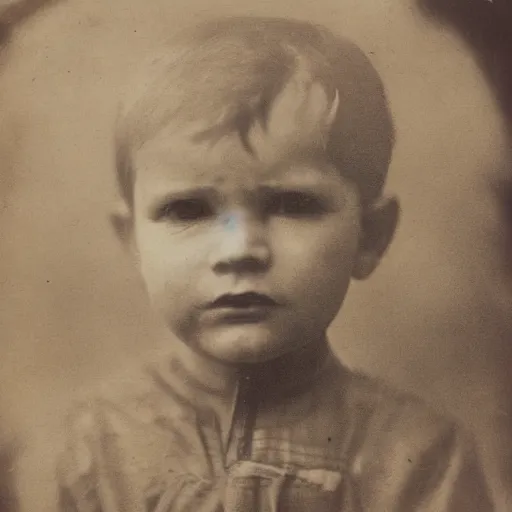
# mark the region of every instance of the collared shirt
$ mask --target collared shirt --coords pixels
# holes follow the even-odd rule
[[[229,421],[223,422],[210,404],[214,390],[177,355],[170,355],[122,385],[122,393],[112,392],[85,402],[76,412],[70,430],[70,440],[58,466],[60,512],[489,512],[493,510],[471,439],[454,422],[435,413],[416,398],[393,391],[381,383],[346,369],[326,345],[321,348],[253,367],[240,375]]]

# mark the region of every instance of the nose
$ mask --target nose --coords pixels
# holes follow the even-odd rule
[[[218,274],[235,273],[257,273],[265,271],[271,263],[271,252],[269,244],[267,229],[264,220],[242,212],[234,211],[224,216],[220,221],[219,237],[216,241],[215,246],[210,255],[212,269]]]

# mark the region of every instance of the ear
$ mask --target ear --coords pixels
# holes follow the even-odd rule
[[[383,198],[364,210],[361,221],[362,229],[358,256],[352,273],[353,279],[363,280],[370,276],[377,266],[388,248],[394,236],[399,219],[400,209],[398,201],[395,197]]]
[[[115,207],[114,211],[110,215],[110,223],[117,237],[120,241],[123,247],[132,253],[135,245],[134,240],[134,225],[133,212],[126,203],[121,202]]]

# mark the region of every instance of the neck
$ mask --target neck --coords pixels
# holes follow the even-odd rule
[[[220,362],[196,352],[183,343],[179,342],[175,344],[174,353],[184,370],[198,386],[213,395],[219,397],[231,397],[233,393],[236,389],[239,378],[239,368],[233,365],[224,364]]]
[[[178,393],[197,410],[207,410],[214,413],[226,444],[229,436],[235,405],[240,401],[251,400],[255,397],[261,404],[266,403],[268,408],[283,399],[289,399],[307,390],[320,373],[330,351],[326,338],[318,340],[276,359],[265,362],[238,366],[223,364],[199,354],[180,342],[174,341],[172,355],[160,359],[158,372],[159,378],[167,382],[171,389]],[[250,395],[242,397],[245,392]]]
[[[190,385],[213,399],[222,402],[231,402],[237,391],[238,385],[241,378],[249,378],[253,384],[262,390],[270,387],[273,396],[297,392],[311,381],[317,374],[329,351],[327,339],[323,336],[320,340],[312,342],[278,358],[269,361],[239,365],[226,364],[207,357],[191,349],[183,343],[175,343],[175,349],[172,354],[182,369],[186,385]]]

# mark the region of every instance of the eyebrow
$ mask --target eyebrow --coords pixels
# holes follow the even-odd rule
[[[167,205],[175,201],[186,199],[193,197],[205,198],[214,196],[216,198],[219,194],[215,186],[193,186],[187,187],[185,184],[183,187],[168,191],[154,198],[148,206],[149,213],[153,215]]]
[[[310,180],[283,180],[283,182],[271,181],[261,183],[252,188],[245,189],[244,192],[255,193],[261,192],[268,193],[292,189],[308,190],[321,189],[326,189],[329,184]],[[164,203],[178,199],[193,197],[209,197],[222,195],[222,190],[215,186],[185,186],[167,192],[158,197],[154,202]]]
[[[262,193],[266,194],[294,189],[315,192],[326,192],[332,190],[329,182],[331,181],[330,177],[321,171],[307,166],[301,166],[302,172],[298,173],[293,171],[286,170],[276,179],[263,180],[253,188],[243,192],[252,193]],[[190,184],[183,182],[176,185],[173,189],[166,192],[156,198],[150,206],[151,210],[158,208],[173,201],[193,197],[200,197],[205,198],[210,197],[217,198],[222,195],[221,184],[216,184],[200,186]],[[323,182],[317,178],[323,176],[328,179]]]
[[[167,200],[179,199],[181,198],[193,196],[197,196],[218,195],[218,188],[214,186],[190,186],[184,185],[181,187],[177,187],[170,190],[158,197],[157,201],[160,202]]]

